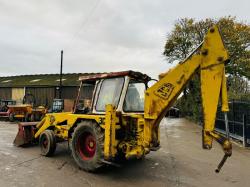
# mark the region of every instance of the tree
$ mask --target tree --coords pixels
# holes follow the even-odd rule
[[[250,25],[243,22],[238,22],[235,17],[228,16],[218,19],[208,19],[197,21],[193,19],[186,18],[178,20],[175,24],[172,32],[168,35],[163,54],[165,55],[168,62],[171,63],[175,61],[181,61],[185,59],[203,40],[204,36],[208,30],[212,25],[216,24],[218,25],[226,47],[229,51],[230,61],[226,66],[226,71],[231,81],[229,86],[244,86],[236,89],[238,92],[243,90],[247,83],[250,78]],[[193,78],[184,91],[184,96],[179,103],[181,108],[184,113],[188,114],[196,120],[201,119],[201,98],[199,92],[200,87],[199,78],[198,80],[199,75],[195,75],[194,80]],[[235,94],[229,94],[230,97],[239,96],[239,93],[233,93]],[[229,88],[229,92],[233,91],[235,92],[235,88]],[[236,84],[236,80],[239,83],[240,79],[242,84]],[[248,88],[248,93],[244,93],[245,95],[250,93]],[[246,80],[244,84],[243,83],[242,80]]]
[[[250,102],[250,82],[245,78],[237,76],[228,76],[227,81],[227,82],[229,89],[229,98],[241,100],[249,100]]]

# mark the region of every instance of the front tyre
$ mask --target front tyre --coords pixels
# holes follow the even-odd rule
[[[51,130],[44,130],[46,131],[42,132],[39,138],[39,143],[41,150],[41,155],[49,157],[53,155],[56,149],[56,138],[54,132]]]
[[[103,157],[104,141],[104,135],[100,128],[95,122],[89,121],[83,121],[77,126],[73,134],[72,143],[72,155],[75,161],[80,168],[86,171],[94,171],[101,167],[103,165],[102,161]]]

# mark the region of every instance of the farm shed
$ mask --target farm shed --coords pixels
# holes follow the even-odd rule
[[[36,75],[22,75],[16,76],[0,77],[0,99],[12,99],[17,101],[17,103],[22,103],[25,94],[30,94],[34,96],[35,100],[35,106],[43,105],[49,107],[50,107],[54,98],[59,98],[59,74],[38,74]],[[79,77],[85,75],[90,75],[85,73],[73,73],[71,74],[63,74],[62,79],[62,99],[74,101],[77,95],[78,90],[80,82],[78,81]],[[91,98],[94,87],[93,85],[86,84],[83,88],[81,96],[81,99],[89,99]]]

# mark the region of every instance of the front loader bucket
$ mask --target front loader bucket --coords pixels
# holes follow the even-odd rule
[[[14,143],[15,146],[23,146],[29,144],[35,143],[35,140],[34,135],[36,130],[36,126],[38,122],[23,122],[18,124],[18,132],[15,139],[13,143]]]

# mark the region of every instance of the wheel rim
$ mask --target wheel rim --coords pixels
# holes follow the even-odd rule
[[[95,154],[96,150],[96,140],[94,136],[89,132],[86,132],[81,135],[80,136],[77,142],[77,149],[79,153],[81,158],[84,160],[89,160],[93,158]]]

